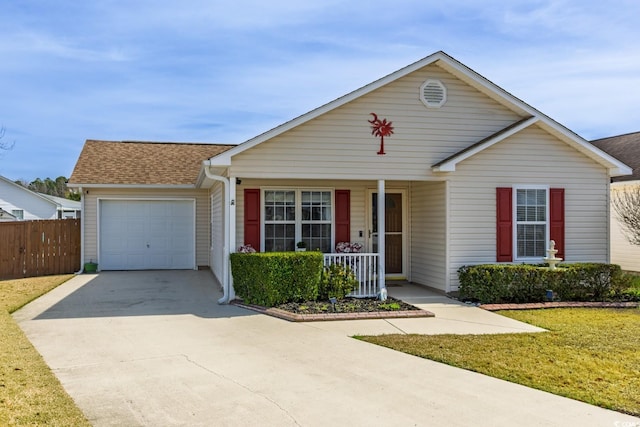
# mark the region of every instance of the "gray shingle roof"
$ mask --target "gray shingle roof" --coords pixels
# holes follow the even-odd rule
[[[626,134],[595,140],[590,142],[600,149],[626,164],[633,169],[633,174],[630,175],[612,178],[612,182],[636,180],[640,180],[640,132]]]

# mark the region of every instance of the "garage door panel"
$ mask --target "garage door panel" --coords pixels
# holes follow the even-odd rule
[[[106,270],[174,269],[190,269],[195,267],[195,245],[194,202],[190,200],[102,200],[100,204],[100,268]]]

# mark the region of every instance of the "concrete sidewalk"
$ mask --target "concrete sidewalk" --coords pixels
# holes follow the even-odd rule
[[[90,421],[97,426],[318,426],[333,425],[368,426],[466,426],[471,425],[522,426],[632,426],[640,423],[636,418],[355,340],[344,329],[324,329],[328,323],[292,323],[232,306],[216,305],[220,294],[207,271],[168,271],[164,272],[113,272],[79,276],[13,314],[16,320]],[[454,314],[466,307],[442,307],[443,316],[451,312],[450,319],[442,319],[444,330],[466,322]],[[473,314],[468,324],[472,330],[485,322],[490,328],[506,328]],[[424,318],[423,322],[432,322],[437,319]]]
[[[388,286],[389,295],[436,314],[433,318],[374,319],[322,322],[315,322],[313,326],[323,330],[340,332],[348,336],[361,335],[400,334],[487,334],[533,332],[543,332],[543,329],[480,309],[449,298],[444,295],[424,287],[407,283]]]

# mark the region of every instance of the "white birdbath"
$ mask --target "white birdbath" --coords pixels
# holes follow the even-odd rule
[[[543,261],[548,264],[550,269],[556,269],[556,265],[563,260],[561,259],[563,258],[557,258],[555,254],[559,251],[555,249],[555,241],[551,239],[549,248],[547,251],[547,257],[543,258]]]

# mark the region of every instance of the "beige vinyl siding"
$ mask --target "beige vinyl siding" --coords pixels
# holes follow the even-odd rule
[[[196,200],[196,265],[201,266],[209,266],[209,209],[208,190],[184,190],[178,189],[174,190],[160,189],[119,189],[85,188],[85,202],[83,216],[84,226],[85,262],[92,260],[99,263],[97,236],[98,232],[97,217],[98,199],[102,198],[123,199],[141,199],[139,200],[158,198],[184,198]]]
[[[233,157],[230,175],[242,178],[292,178],[345,179],[428,180],[434,178],[430,166],[517,121],[520,117],[480,92],[435,65],[430,65],[363,96]],[[447,86],[448,102],[439,109],[426,108],[419,98],[419,88],[426,79],[439,79]],[[386,156],[377,155],[380,140],[372,135],[369,121],[371,111],[393,122],[394,134],[385,140]]]
[[[606,169],[539,129],[533,126],[458,164],[457,171],[447,174],[450,181],[450,217],[449,221],[450,239],[450,263],[451,291],[457,288],[457,269],[464,264],[496,263],[496,187],[511,187],[515,185],[538,185],[565,189],[565,261],[574,262],[583,261],[608,262],[608,178]]]
[[[447,225],[446,218],[446,182],[417,182],[412,184],[410,196],[411,204],[411,230],[410,273],[410,281],[446,291],[446,229]]]
[[[211,190],[211,247],[210,251],[211,261],[211,268],[213,273],[220,283],[222,283],[224,256],[224,235],[225,231],[224,226],[224,187],[222,183],[216,182]]]
[[[278,188],[295,189],[300,188],[342,190],[350,190],[350,214],[351,242],[357,242],[365,244],[365,250],[369,251],[369,243],[368,234],[369,230],[368,219],[369,211],[367,206],[368,194],[370,190],[377,190],[377,182],[371,181],[343,181],[325,180],[321,181],[307,180],[268,180],[242,179],[242,185],[237,186],[236,204],[237,208],[236,214],[237,222],[236,232],[237,246],[244,243],[244,189],[251,188]],[[407,189],[409,184],[404,182],[387,182],[386,190],[391,191],[395,189]],[[358,234],[362,231],[362,237]]]
[[[612,207],[611,216],[611,262],[620,265],[623,270],[640,272],[640,245],[634,245],[629,242],[622,231],[617,214]],[[640,186],[640,181],[614,183],[611,185],[612,193],[623,189],[627,186]]]

